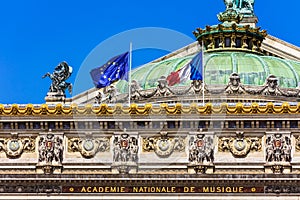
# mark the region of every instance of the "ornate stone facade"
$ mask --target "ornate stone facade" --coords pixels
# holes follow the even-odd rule
[[[184,86],[168,86],[167,77],[160,74],[156,86],[146,89],[140,86],[138,81],[133,80],[130,86],[130,94],[120,94],[115,85],[111,85],[101,91],[94,90],[94,95],[87,94],[79,104],[64,103],[63,99],[56,99],[41,105],[0,105],[0,151],[2,163],[0,173],[0,193],[21,194],[27,193],[45,195],[60,194],[64,197],[88,194],[92,198],[100,194],[119,195],[123,198],[138,194],[147,195],[158,195],[184,198],[184,194],[189,194],[188,198],[198,196],[206,197],[220,195],[227,196],[232,195],[258,198],[265,195],[299,193],[300,151],[299,88],[284,88],[279,81],[296,81],[299,77],[289,80],[269,74],[270,66],[257,77],[262,84],[251,85],[246,83],[244,74],[239,74],[238,63],[234,62],[224,77],[225,84],[203,84],[203,80],[194,80]],[[228,4],[225,12],[219,15],[222,24],[195,30],[194,34],[206,53],[243,52],[245,57],[247,53],[258,59],[262,59],[259,55],[265,54],[266,47],[262,46],[267,31],[247,25],[237,24],[242,20],[241,9],[251,10],[252,1],[233,1],[237,4]],[[65,79],[71,73],[62,62],[53,74],[47,74],[53,81],[49,93],[63,95],[67,85]],[[279,45],[277,40],[277,48],[272,50],[280,56],[284,57]],[[195,51],[190,53],[187,48],[180,51],[191,55],[200,49],[195,45]],[[287,57],[300,57],[296,54],[286,51]],[[63,81],[57,84],[54,79],[63,76]],[[96,104],[85,104],[91,96],[90,103]],[[132,100],[128,106],[128,97]],[[11,133],[19,132],[17,136]],[[247,67],[252,63],[246,63]]]

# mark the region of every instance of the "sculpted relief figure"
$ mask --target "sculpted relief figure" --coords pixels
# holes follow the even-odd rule
[[[241,94],[246,93],[245,90],[240,81],[240,78],[238,74],[236,73],[232,73],[230,76],[230,80],[228,84],[225,89],[225,92],[229,94]]]
[[[94,101],[95,99],[94,103],[97,104],[101,104],[103,100],[103,96],[105,96],[100,92],[98,92],[97,96],[96,94]]]
[[[110,103],[115,103],[116,101],[117,92],[117,88],[113,85],[111,85],[107,87],[104,90],[104,94],[106,95],[105,100],[107,100],[109,104]]]
[[[196,136],[192,136],[190,139],[189,144],[190,146],[189,161],[195,163],[203,163],[204,161],[208,162],[212,162],[214,161],[213,148],[213,138],[211,137],[205,137],[205,135],[203,134],[199,134]]]
[[[288,137],[281,134],[275,134],[270,136],[269,136],[266,141],[266,161],[269,162],[290,162],[292,158],[291,155],[292,146],[291,145],[291,139]]]
[[[272,75],[271,75],[267,77],[266,82],[263,89],[262,89],[260,93],[264,95],[272,95],[274,96],[283,95],[283,93],[279,88],[278,84],[278,80],[276,76]]]
[[[166,77],[162,76],[158,79],[158,83],[155,95],[153,96],[170,96],[172,93],[169,88],[168,85]]]
[[[133,137],[130,137],[129,134],[124,133],[119,136],[115,136],[113,144],[114,144],[113,153],[114,153],[113,157],[113,161],[116,162],[137,162],[138,158],[138,142],[137,138]]]
[[[39,162],[51,163],[54,161],[58,163],[61,163],[63,158],[63,140],[61,136],[57,136],[52,134],[49,134],[45,136],[41,136],[40,140],[39,141],[39,149],[38,147],[39,153]]]
[[[193,94],[201,94],[204,88],[204,92],[207,93],[208,91],[207,87],[206,86],[205,84],[203,89],[203,85],[201,80],[200,80],[193,80],[191,83],[191,91],[189,91]]]
[[[136,80],[132,80],[131,85],[130,83],[131,97],[129,97],[133,100],[139,100],[141,96],[142,95],[138,92],[142,89],[141,88],[139,84]]]

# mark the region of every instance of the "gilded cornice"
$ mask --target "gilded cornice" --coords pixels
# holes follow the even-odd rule
[[[206,26],[206,29],[197,28],[193,33],[195,35],[196,39],[198,39],[204,36],[213,34],[228,33],[244,33],[250,35],[256,36],[261,39],[264,39],[267,35],[267,34],[266,30],[259,30],[261,29],[260,27],[254,28],[253,28],[248,25],[241,26],[236,24],[232,24],[228,26],[225,26],[221,24],[216,25],[218,26]]]
[[[230,114],[228,115],[240,114],[298,114],[300,110],[300,103],[293,105],[287,103],[277,104],[269,103],[259,105],[258,103],[245,104],[241,103],[231,104],[224,103],[217,105],[213,105],[212,103],[208,103],[203,106],[195,103],[188,104],[175,103],[177,104],[168,104],[164,103],[160,104],[154,104],[148,103],[141,105],[135,104],[131,104],[130,107],[125,105],[120,104],[110,105],[106,104],[94,105],[89,104],[85,105],[75,105],[77,104],[65,105],[59,104],[50,106],[46,104],[36,105],[29,104],[24,106],[15,104],[11,105],[5,105],[0,104],[0,116],[58,116],[65,115],[63,116],[80,115],[98,115],[102,116],[121,115],[131,115],[135,116],[148,115],[159,115],[163,114],[166,115],[189,114],[201,114],[205,115],[214,114]]]

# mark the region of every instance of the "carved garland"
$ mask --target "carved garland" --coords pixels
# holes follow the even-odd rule
[[[185,139],[182,137],[169,137],[167,136],[167,132],[161,132],[161,136],[159,137],[151,137],[143,138],[143,149],[145,152],[149,152],[154,151],[158,157],[168,157],[175,151],[180,152],[184,151],[186,145],[185,143]]]
[[[24,152],[34,152],[35,148],[35,140],[31,138],[1,138],[0,141],[0,151],[4,151],[9,158],[18,158]]]
[[[163,111],[167,114],[173,114],[182,113],[189,114],[193,113],[198,114],[217,114],[219,113],[232,114],[282,114],[280,113],[299,114],[300,104],[296,105],[291,105],[288,103],[284,103],[280,105],[275,105],[270,102],[265,105],[259,105],[258,103],[246,104],[238,103],[235,105],[231,105],[224,103],[219,106],[214,106],[210,103],[208,103],[203,106],[192,103],[188,106],[184,106],[180,103],[176,103],[175,105],[169,105],[163,102],[159,107],[155,107],[149,103],[141,106],[136,104],[131,104],[130,107],[124,107],[120,104],[116,104],[115,106],[109,106],[106,104],[102,104],[98,106],[93,106],[88,104],[83,107],[79,107],[74,104],[70,106],[63,106],[59,104],[52,108],[50,108],[46,105],[42,105],[38,107],[34,108],[30,104],[25,108],[21,108],[17,105],[6,107],[0,104],[0,116],[11,116],[34,115],[54,115],[58,114],[69,115],[74,114],[83,115],[87,114],[106,115],[114,115],[117,111],[123,114],[140,115],[157,114],[161,114]]]
[[[109,138],[104,137],[102,138],[70,138],[68,141],[68,151],[71,152],[80,152],[80,153],[83,157],[90,158],[95,156],[98,152],[102,152],[109,151],[110,147],[110,142]]]
[[[219,148],[218,146],[219,151],[224,152],[230,151],[235,157],[246,157],[251,150],[260,151],[261,149],[261,147],[262,139],[257,137],[250,138],[250,137],[245,138],[243,132],[237,132],[237,133],[236,137],[225,137],[219,138]]]

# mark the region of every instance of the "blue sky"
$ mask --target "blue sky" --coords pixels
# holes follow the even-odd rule
[[[65,60],[73,67],[74,71],[71,77],[68,81],[74,84],[82,72],[81,68],[88,68],[100,66],[116,52],[124,50],[124,46],[116,42],[108,48],[103,49],[99,56],[99,64],[92,63],[96,66],[84,66],[86,59],[96,47],[111,39],[116,37],[115,35],[139,28],[144,30],[143,27],[152,27],[163,28],[177,32],[193,39],[192,31],[199,27],[203,28],[207,25],[213,25],[218,23],[216,14],[225,10],[224,0],[155,0],[147,1],[129,0],[125,1],[117,0],[112,1],[90,0],[81,1],[67,0],[11,0],[9,1],[1,1],[0,8],[0,83],[1,87],[0,102],[4,104],[10,103],[45,103],[44,98],[50,85],[50,80],[40,78],[47,72],[51,72],[58,63]],[[289,4],[280,4],[273,0],[255,0],[255,13],[259,19],[258,25],[267,30],[272,35],[296,45],[300,46],[298,22],[296,15],[300,6],[300,1],[294,1]],[[133,58],[133,67],[146,63],[168,52],[167,50],[145,48],[134,51]],[[171,45],[170,49],[184,46],[185,41],[171,37],[152,38],[148,35],[138,34],[130,37],[139,37],[139,40],[151,41],[152,40],[166,42]],[[82,82],[77,84],[79,88],[76,93],[93,86],[91,79],[86,79],[84,85]],[[134,41],[137,38],[129,38]],[[155,33],[150,36],[155,37]]]

